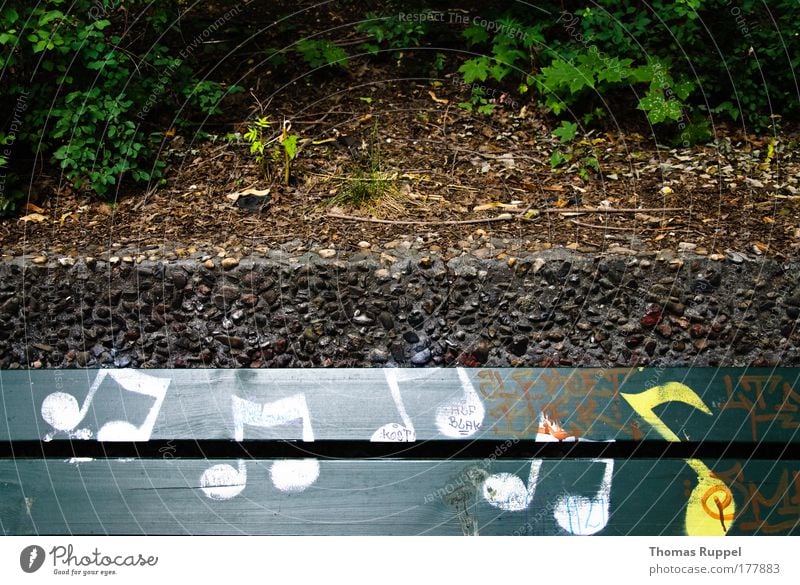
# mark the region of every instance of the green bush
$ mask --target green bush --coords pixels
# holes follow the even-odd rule
[[[296,48],[297,51],[311,68],[316,69],[328,66],[337,66],[342,68],[346,68],[348,64],[348,54],[344,49],[327,40],[321,39],[303,39],[297,43]]]
[[[393,57],[397,59],[401,56],[403,50],[419,46],[422,38],[428,32],[430,19],[422,17],[417,20],[406,20],[396,13],[389,16],[381,16],[374,12],[368,12],[364,21],[357,26],[357,31],[369,35],[370,40],[359,45],[364,50],[372,54],[377,54],[383,50],[393,50]]]
[[[538,10],[525,3],[491,2],[467,3],[455,19],[446,12],[443,18],[424,18],[432,11],[420,5],[401,9],[418,19],[401,21],[387,7],[384,17],[371,13],[359,29],[371,35],[367,50],[423,45],[435,37],[437,45],[478,54],[464,59],[459,70],[465,84],[487,83],[532,94],[555,115],[590,122],[611,114],[626,120],[637,108],[660,134],[683,144],[709,139],[711,121],[729,120],[744,124],[751,131],[765,132],[776,114],[795,120],[800,112],[800,94],[796,78],[800,57],[797,45],[800,16],[796,0],[778,0],[767,3],[756,0],[658,0],[637,2],[558,0],[537,3]],[[482,91],[474,91],[464,107],[490,114],[493,108]]]
[[[686,97],[680,99],[695,115],[695,119],[704,119],[706,114],[719,115],[742,122],[752,130],[763,131],[769,127],[771,114],[797,117],[800,102],[795,72],[800,62],[796,39],[800,23],[800,14],[795,0],[782,0],[766,3],[754,0],[659,0],[630,4],[606,0],[599,0],[588,7],[575,8],[571,13],[560,12],[560,24],[564,26],[556,46],[568,60],[583,46],[592,46],[619,59],[631,59],[634,64],[657,60],[680,87],[671,87],[676,95],[682,91]],[[655,103],[660,98],[649,91],[649,102]],[[673,119],[676,111],[666,111],[666,119]],[[690,135],[698,128],[686,128]],[[645,110],[650,103],[639,104]]]
[[[197,40],[171,47],[157,42],[161,32],[177,23],[180,7],[173,1],[128,0],[124,4],[116,0],[51,0],[35,3],[11,0],[0,11],[0,99],[7,103],[17,103],[21,95],[27,96],[25,110],[18,118],[13,155],[24,159],[23,152],[40,155],[57,165],[75,188],[110,197],[125,177],[139,183],[159,179],[164,163],[156,159],[156,149],[170,123],[180,123],[183,118],[175,118],[176,111],[187,117],[194,111],[208,116],[219,112],[219,102],[227,90],[219,84],[206,79],[198,79],[193,64]],[[10,187],[0,194],[0,211],[7,211],[15,205]],[[0,160],[0,166],[14,166],[14,156]],[[4,120],[6,129],[13,123],[13,118]]]
[[[568,110],[570,117],[580,117],[585,124],[604,116],[607,97],[633,88],[638,98],[636,108],[644,111],[651,125],[675,121],[682,130],[688,126],[686,101],[695,85],[685,77],[675,81],[667,64],[653,56],[636,65],[634,59],[612,56],[600,50],[597,45],[588,45],[582,35],[574,35],[570,30],[580,19],[569,13],[569,21],[562,16],[551,22],[528,25],[510,15],[503,16],[488,27],[483,21],[468,28],[462,33],[470,46],[484,50],[486,54],[466,60],[459,69],[465,83],[492,80],[497,84],[513,79],[520,93],[526,93],[533,86],[540,101],[557,117]],[[473,92],[471,103],[476,106],[483,99],[479,93]],[[558,39],[558,27],[562,21],[567,34]]]

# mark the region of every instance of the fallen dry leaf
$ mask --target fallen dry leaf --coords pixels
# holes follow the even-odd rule
[[[270,192],[270,188],[265,189],[261,190],[252,188],[249,188],[241,192],[237,192],[226,195],[226,198],[232,201],[232,202],[236,202],[240,196],[250,195],[259,197],[268,195]]]
[[[429,96],[431,97],[433,101],[437,103],[448,104],[450,100],[439,98],[437,97],[435,93],[431,90],[432,91],[428,91]]]
[[[484,204],[473,207],[473,212],[478,211],[482,211],[494,209],[498,208],[507,209],[517,210],[518,206],[514,204],[507,204],[499,202],[493,202]]]
[[[46,216],[45,216],[40,213],[34,213],[26,215],[18,219],[21,222],[33,222],[37,223],[47,220]]]
[[[32,203],[26,203],[25,208],[25,209],[38,213],[44,213],[44,209]]]

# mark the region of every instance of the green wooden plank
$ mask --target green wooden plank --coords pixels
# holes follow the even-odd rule
[[[704,463],[716,476],[717,488],[709,492],[693,466],[682,460],[629,460],[321,461],[297,473],[298,461],[242,461],[247,475],[220,488],[219,480],[235,478],[236,461],[168,460],[102,460],[78,462],[30,460],[0,462],[0,523],[5,534],[249,534],[382,535],[397,534],[566,535],[570,534],[633,535],[727,534],[732,535],[800,534],[800,461],[773,462],[724,460]],[[721,526],[714,498],[724,503],[725,528]],[[732,503],[726,503],[722,485],[731,491]],[[308,485],[296,481],[305,476]]]
[[[0,371],[0,440],[24,440],[80,438],[131,439],[223,439],[241,436],[247,439],[291,438],[368,440],[503,439],[677,440],[743,442],[796,442],[800,436],[800,395],[796,390],[800,369],[686,368],[658,369],[455,369],[173,370],[96,370]]]

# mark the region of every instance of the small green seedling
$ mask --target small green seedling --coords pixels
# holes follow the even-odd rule
[[[271,170],[271,164],[279,162],[282,158],[284,167],[283,180],[284,184],[288,185],[291,172],[291,162],[297,157],[299,136],[294,134],[288,134],[292,124],[288,121],[283,122],[280,134],[276,137],[269,139],[268,134],[273,124],[267,117],[260,117],[249,127],[243,137],[245,141],[249,144],[250,154],[254,156],[265,178],[270,179],[272,175]]]

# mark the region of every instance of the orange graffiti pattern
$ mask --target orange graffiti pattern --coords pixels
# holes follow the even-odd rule
[[[777,481],[767,481],[764,477],[746,478],[741,464],[736,463],[729,470],[714,473],[738,493],[737,498],[741,505],[736,516],[736,527],[739,532],[757,534],[770,534],[785,533],[800,527],[800,470],[783,467]],[[777,471],[770,476],[776,477]],[[773,492],[768,496],[769,490]]]
[[[723,378],[727,394],[727,401],[721,406],[721,410],[745,410],[750,418],[752,435],[752,439],[756,441],[764,437],[760,435],[761,425],[784,429],[800,429],[800,420],[797,415],[800,410],[800,394],[794,390],[789,382],[784,380],[781,375],[741,375],[736,383],[729,374]]]
[[[497,370],[483,370],[478,373],[480,394],[490,402],[488,413],[498,421],[493,427],[493,433],[520,438],[530,437],[539,430],[538,418],[541,412],[551,420],[563,420],[572,415],[568,428],[561,429],[572,436],[580,437],[591,433],[593,427],[605,426],[628,435],[635,440],[640,439],[642,435],[637,423],[629,421],[619,403],[618,394],[627,377],[632,374],[629,368],[613,368],[604,370],[573,369],[567,374],[562,370],[552,369],[540,370],[537,376],[532,369],[514,370],[506,380]]]

